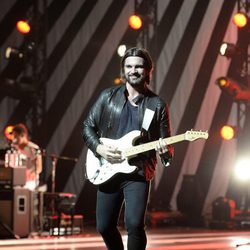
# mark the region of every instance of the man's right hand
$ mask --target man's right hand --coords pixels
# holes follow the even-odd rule
[[[111,145],[107,145],[99,144],[96,149],[96,152],[106,160],[111,163],[113,164],[116,163],[120,163],[124,160],[122,156],[122,153],[118,148]]]

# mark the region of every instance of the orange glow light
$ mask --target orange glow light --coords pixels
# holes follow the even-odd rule
[[[227,85],[227,80],[223,79],[221,79],[220,82],[220,86],[222,86],[222,87]]]
[[[10,125],[6,127],[4,131],[4,134],[7,139],[11,141],[13,140],[13,134],[12,136],[13,127],[15,126]]]
[[[119,78],[115,78],[114,80],[114,84],[117,85],[121,84],[121,79]]]
[[[246,26],[247,22],[248,22],[247,17],[244,13],[236,13],[233,18],[233,21],[236,26],[240,28],[242,28]]]
[[[29,22],[23,21],[18,21],[16,26],[17,26],[18,31],[23,34],[28,34],[30,32],[31,28],[29,24],[27,23]]]
[[[218,81],[219,86],[222,87],[227,87],[229,84],[227,80],[228,79],[222,78],[221,77]]]
[[[137,30],[141,28],[142,26],[142,20],[139,16],[135,15],[131,15],[133,16],[130,16],[129,20],[129,24],[131,28]]]
[[[235,136],[235,130],[232,126],[226,125],[222,127],[220,131],[220,134],[222,138],[226,140],[230,140],[234,138]]]

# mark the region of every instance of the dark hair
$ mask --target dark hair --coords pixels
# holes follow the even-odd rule
[[[20,123],[16,125],[13,127],[12,133],[14,132],[19,135],[28,135],[28,130],[26,126],[24,124]]]
[[[153,63],[151,57],[146,49],[135,47],[128,49],[125,53],[121,60],[121,78],[124,82],[125,77],[124,74],[124,67],[125,59],[129,57],[134,56],[140,57],[144,59],[144,66],[147,71],[147,76],[145,80],[146,80],[147,84],[149,84],[151,79],[151,75],[153,67]]]

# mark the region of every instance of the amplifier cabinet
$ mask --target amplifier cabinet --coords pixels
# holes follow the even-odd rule
[[[9,238],[13,237],[13,234],[21,237],[25,237],[29,235],[30,231],[30,213],[31,207],[30,196],[30,190],[23,188],[16,187],[16,188],[9,190],[0,190],[0,238]]]
[[[22,166],[15,168],[10,167],[4,168],[6,167],[0,167],[0,189],[10,189],[14,187],[15,186],[21,186],[25,185],[26,181],[26,167],[20,167]]]

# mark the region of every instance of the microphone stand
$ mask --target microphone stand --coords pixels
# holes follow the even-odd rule
[[[65,156],[61,156],[54,154],[49,154],[44,151],[43,151],[42,155],[45,157],[50,157],[52,162],[52,169],[51,171],[52,175],[51,179],[52,183],[51,191],[52,197],[55,193],[55,188],[56,184],[55,180],[56,174],[56,168],[58,160],[65,160],[77,162],[78,160],[79,159]],[[55,213],[55,207],[54,200],[53,198],[51,203],[52,207],[52,215],[56,214]]]
[[[65,160],[77,162],[78,160],[79,159],[65,156],[61,156],[53,154],[48,154],[45,152],[44,151],[42,155],[45,157],[50,157],[52,162],[52,183],[51,192],[54,193],[55,191],[55,179],[56,167],[58,160]]]

